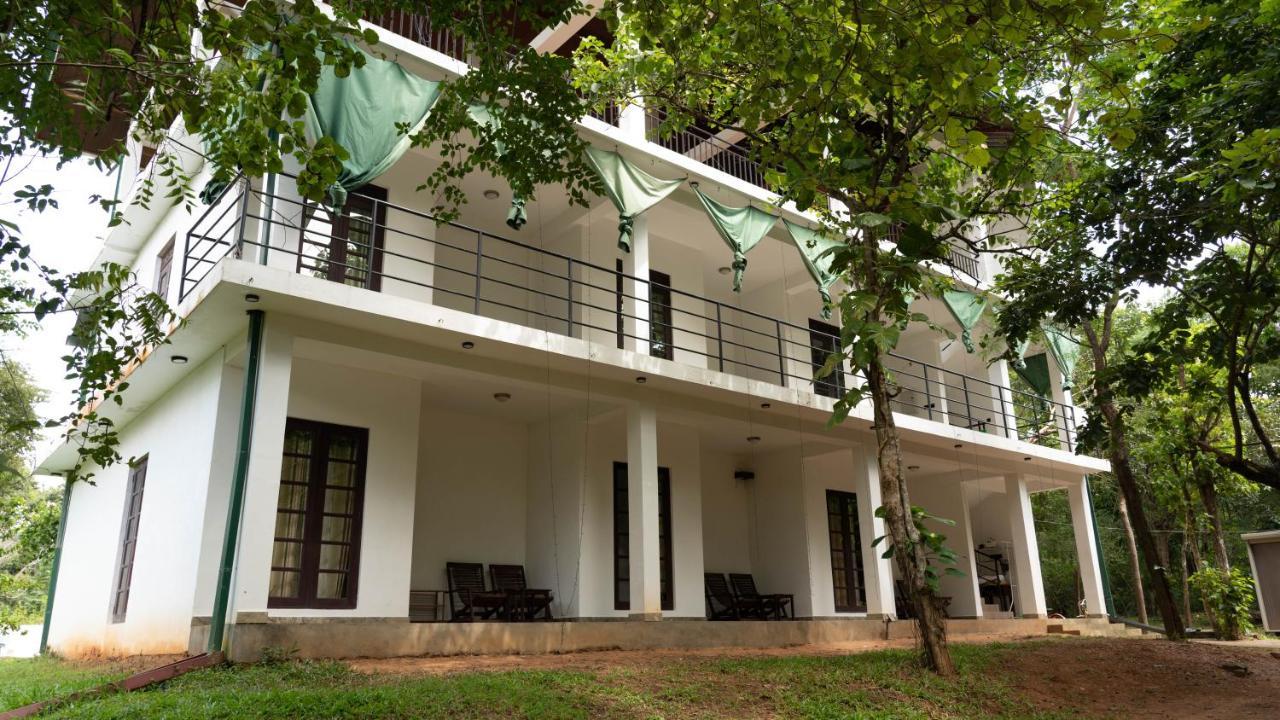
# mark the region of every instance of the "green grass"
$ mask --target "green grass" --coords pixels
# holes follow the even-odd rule
[[[21,659],[6,658],[0,660],[0,711],[67,694],[123,678],[129,673],[115,665],[94,666],[66,663],[49,658]]]
[[[1061,716],[1039,714],[1001,682],[991,666],[1016,646],[953,646],[960,675],[946,681],[914,667],[910,651],[884,651],[834,657],[758,657],[745,659],[699,658],[661,659],[599,671],[567,670],[482,672],[437,676],[363,675],[335,662],[281,662],[198,671],[146,691],[100,697],[64,706],[41,717],[58,718],[433,718],[712,718],[735,717],[829,718],[1036,718],[1050,720]],[[53,660],[0,663],[0,686],[5,698],[33,699],[32,692],[77,690],[90,682],[87,674]],[[22,696],[9,689],[16,685],[25,688]]]

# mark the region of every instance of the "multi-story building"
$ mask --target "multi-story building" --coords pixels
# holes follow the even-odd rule
[[[511,192],[492,176],[466,177],[467,203],[454,223],[431,217],[432,198],[415,189],[439,159],[428,149],[412,149],[336,211],[302,201],[289,175],[240,180],[207,207],[131,206],[107,239],[102,259],[130,264],[186,321],[130,375],[124,406],[115,410],[124,453],[138,462],[107,468],[71,492],[50,638],[55,651],[162,652],[204,648],[213,611],[237,468],[244,479],[243,510],[234,536],[227,632],[233,657],[252,657],[266,646],[294,646],[307,655],[365,655],[799,642],[880,636],[905,607],[882,548],[876,451],[868,406],[830,427],[833,398],[858,380],[850,371],[813,379],[839,341],[800,254],[780,222],[751,253],[741,292],[731,289],[731,256],[687,182],[635,220],[630,253],[617,249],[618,213],[607,198],[572,207],[560,188],[544,187],[527,200],[528,224],[516,231],[504,225]],[[1085,476],[1107,468],[1101,459],[1073,454],[1076,415],[1052,354],[1041,358],[1051,381],[1042,394],[1014,390],[1006,363],[966,350],[956,321],[941,300],[921,298],[914,305],[957,337],[913,325],[891,360],[901,390],[895,399],[912,502],[956,525],[942,527],[964,574],[941,579],[954,628],[1081,610],[1046,607],[1030,499],[1035,492],[1068,492],[1087,614],[1105,613]],[[581,137],[660,178],[686,178],[725,205],[773,202],[761,170],[732,138],[691,129],[661,138],[641,107],[579,122]],[[530,586],[551,591],[553,623],[443,623],[460,600],[445,573],[449,562],[523,565]],[[381,48],[418,76],[445,81],[467,71],[461,45],[411,15],[380,18]],[[750,573],[764,592],[792,594],[795,623],[667,622],[708,618],[707,573]],[[602,24],[582,17],[530,39],[542,51],[562,51]],[[996,268],[957,247],[950,269],[962,286],[981,287]],[[46,471],[66,470],[75,451],[64,446],[42,464]],[[191,151],[182,158],[201,183],[211,173]],[[816,218],[785,208],[776,211],[791,223],[813,226]]]

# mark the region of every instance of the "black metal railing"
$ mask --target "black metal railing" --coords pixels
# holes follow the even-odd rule
[[[764,169],[759,162],[752,158],[748,150],[740,144],[730,142],[714,133],[696,126],[688,126],[678,129],[662,129],[663,117],[658,113],[646,110],[646,136],[652,142],[737,178],[762,188],[769,189]]]
[[[968,249],[951,242],[948,246],[948,260],[952,268],[974,280],[981,280],[980,262],[978,257]]]
[[[468,62],[467,49],[463,38],[452,33],[448,29],[434,27],[428,16],[401,10],[390,10],[367,18],[369,22],[462,62]]]
[[[565,335],[648,352],[668,359],[785,386],[799,386],[827,396],[832,388],[855,386],[854,374],[844,371],[838,383],[813,377],[839,339],[829,333],[629,275],[616,266],[609,267],[539,248],[455,222],[441,222],[421,211],[353,193],[347,207],[360,210],[338,214],[281,193],[258,190],[242,179],[227,189],[188,232],[181,265],[180,297],[186,299],[222,258],[229,255],[380,292],[426,300],[433,304]],[[886,359],[896,385],[893,403],[896,411],[978,431],[1069,449],[1077,433],[1072,408],[1041,397],[894,353]]]

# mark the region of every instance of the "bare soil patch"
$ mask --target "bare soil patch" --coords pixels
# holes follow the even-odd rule
[[[1159,640],[1077,639],[1023,647],[1011,653],[1003,660],[1002,674],[1037,707],[1044,710],[1071,711],[1089,716],[1123,718],[1273,720],[1280,717],[1280,661],[1269,649],[1195,643],[1175,643]]]

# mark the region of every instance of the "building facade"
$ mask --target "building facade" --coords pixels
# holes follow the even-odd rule
[[[438,222],[418,185],[439,160],[429,149],[412,149],[337,211],[303,201],[288,174],[237,181],[208,206],[132,207],[108,239],[101,259],[127,263],[185,319],[136,370],[118,416],[122,454],[138,461],[105,469],[72,490],[49,644],[59,653],[150,653],[204,649],[212,618],[239,452],[245,488],[230,574],[227,640],[233,657],[251,658],[272,645],[328,656],[735,644],[761,645],[880,636],[904,608],[891,563],[872,542],[884,533],[870,407],[859,407],[840,425],[828,426],[835,397],[859,380],[849,369],[814,379],[839,340],[800,252],[779,222],[751,253],[740,293],[731,288],[732,259],[688,182],[634,220],[630,253],[617,248],[618,210],[604,197],[573,207],[560,188],[544,187],[524,203],[529,222],[517,231],[505,225],[511,192],[496,178],[477,175],[463,181],[469,200],[456,222]],[[953,332],[910,327],[891,362],[900,389],[896,409],[912,501],[938,518],[964,574],[941,580],[954,625],[1105,613],[1085,476],[1108,469],[1105,461],[1074,454],[1075,413],[1058,364],[1047,352],[1048,393],[1027,393],[1005,363],[965,349],[958,322],[942,300],[919,299],[914,307]],[[629,107],[612,117],[584,117],[581,137],[658,178],[696,180],[698,190],[728,206],[769,205],[775,198],[735,139],[690,130],[659,139],[642,107]],[[553,623],[447,623],[451,610],[447,562],[523,565],[530,586],[551,591]],[[1046,608],[1031,506],[1032,493],[1068,492],[1085,603],[1083,608]],[[453,41],[404,15],[380,19],[381,47],[422,78],[444,82],[467,69]],[[793,623],[709,622],[705,573],[751,573],[762,592],[793,594]],[[979,289],[998,268],[957,248],[951,269],[962,286]],[[531,38],[543,51],[557,51],[592,26],[583,18]],[[69,468],[75,450],[62,447],[42,465],[50,473]],[[192,151],[181,158],[201,183],[211,172]],[[784,207],[777,211],[790,223],[814,225],[815,219]]]

